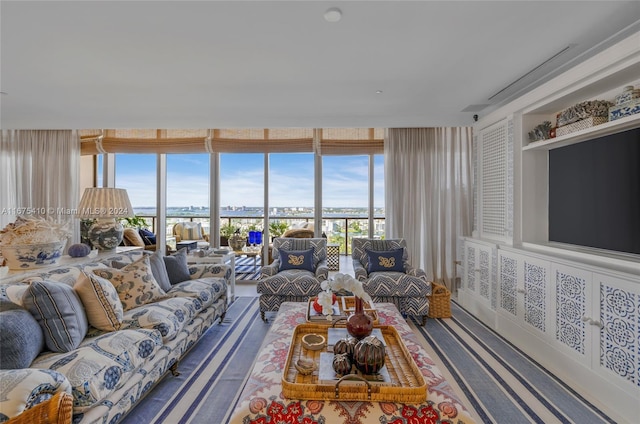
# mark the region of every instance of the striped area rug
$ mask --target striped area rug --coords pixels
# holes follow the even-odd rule
[[[614,422],[601,411],[581,397],[537,364],[454,303],[452,307],[453,319],[430,319],[424,328],[411,318],[410,324],[424,347],[447,378],[478,423],[516,424],[525,423],[566,423],[585,424]],[[125,417],[123,424],[153,423],[157,424],[208,423],[217,424],[227,423],[248,376],[270,325],[259,318],[258,297],[239,297],[230,307],[223,323],[212,327],[182,360],[179,367],[182,374],[178,377],[166,376],[138,406]]]
[[[250,257],[236,257],[235,262],[236,282],[241,281],[254,281],[260,279],[261,269],[261,259],[259,256],[256,260],[256,265],[254,268],[254,258]]]
[[[521,351],[494,332],[453,302],[451,319],[430,319],[424,328],[418,321],[411,319],[410,325],[419,338],[422,344],[471,411],[475,411],[475,418],[480,423],[571,423],[580,424],[611,423],[616,422],[586,400]]]

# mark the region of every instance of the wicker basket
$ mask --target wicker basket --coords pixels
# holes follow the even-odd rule
[[[563,126],[556,128],[556,137],[558,137],[578,131],[586,129],[598,125],[608,122],[608,117],[591,117]]]
[[[430,300],[428,318],[451,318],[451,307],[450,302],[451,292],[443,285],[432,283],[432,293],[429,297],[429,302]]]
[[[65,392],[59,392],[50,399],[36,405],[31,408],[26,410],[19,415],[5,422],[8,424],[30,424],[34,423],[51,424],[70,424],[72,420],[73,396]]]

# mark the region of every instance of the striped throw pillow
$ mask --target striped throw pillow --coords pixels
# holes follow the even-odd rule
[[[25,292],[22,303],[36,319],[43,331],[46,347],[53,352],[67,352],[76,349],[87,333],[88,329],[88,323],[84,308],[80,299],[71,286],[64,283],[47,281],[32,281],[29,287]]]

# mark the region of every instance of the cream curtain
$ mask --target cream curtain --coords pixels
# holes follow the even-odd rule
[[[2,228],[15,220],[18,215],[51,218],[59,222],[72,220],[78,222],[73,213],[79,202],[79,179],[80,145],[77,132],[70,130],[3,130],[0,145],[0,164],[8,177],[0,183],[0,209],[0,224]],[[73,225],[74,234],[69,243],[79,242],[79,225]]]
[[[424,269],[430,279],[444,283],[451,291],[454,283],[457,237],[470,235],[472,230],[473,208],[472,171],[472,129],[468,127],[456,128],[423,128],[389,129],[388,138],[385,142],[385,180],[386,238],[402,237],[406,239],[412,264]]]

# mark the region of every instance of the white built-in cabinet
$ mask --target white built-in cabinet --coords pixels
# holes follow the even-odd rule
[[[640,279],[635,275],[606,269],[504,245],[493,244],[468,238],[464,242],[464,279],[459,295],[461,305],[583,395],[591,399],[621,422],[633,422],[631,417],[640,416],[640,293]],[[491,302],[492,293],[496,295],[494,307]],[[497,259],[495,264],[490,258],[495,254]]]
[[[490,325],[494,319],[495,313],[497,282],[495,278],[495,266],[497,258],[497,251],[495,245],[479,242],[468,241],[463,244],[464,248],[463,288],[459,292],[459,296],[464,297],[470,300],[464,303],[468,305],[470,311],[477,317]]]
[[[474,127],[474,229],[472,237],[464,238],[458,254],[463,280],[458,291],[458,300],[462,306],[576,390],[582,396],[604,410],[617,422],[637,423],[640,416],[640,258],[636,256],[551,244],[548,239],[548,151],[640,126],[640,113],[548,140],[529,143],[527,133],[545,120],[554,121],[558,111],[587,100],[611,99],[627,85],[640,86],[640,32],[630,37],[506,105],[487,114]]]

